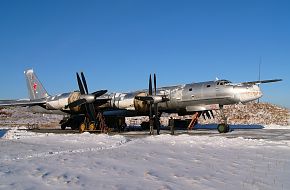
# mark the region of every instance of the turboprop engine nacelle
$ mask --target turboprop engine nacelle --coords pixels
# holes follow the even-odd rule
[[[71,93],[68,99],[68,104],[69,104],[78,100],[79,100],[82,95],[81,96],[80,92],[75,92]],[[80,106],[75,106],[77,107],[69,107],[69,109],[75,112],[79,112],[81,108]]]
[[[140,99],[141,97],[143,98],[147,97],[147,93],[143,92],[144,93],[141,93],[136,96],[135,96],[134,100],[134,104],[135,110],[141,113],[148,113],[149,111],[149,107],[151,106],[147,103],[148,102]]]
[[[159,103],[163,102],[168,101],[168,98],[164,97],[166,96],[156,95],[148,95],[145,93],[141,93],[136,96],[135,95],[134,101],[134,105],[135,109],[139,112],[146,113],[148,113],[150,108],[150,104],[154,105],[153,106],[158,104]]]
[[[86,95],[85,93],[85,95],[81,95],[79,99],[85,99],[86,101],[86,103],[93,103],[95,100],[95,96],[91,94]]]

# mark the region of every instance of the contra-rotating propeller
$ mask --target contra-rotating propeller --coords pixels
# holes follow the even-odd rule
[[[138,96],[134,97],[138,100],[140,100],[146,102],[149,106],[149,111],[150,131],[152,134],[153,125],[152,127],[153,115],[153,104],[154,106],[154,116],[155,122],[154,122],[157,129],[157,133],[159,136],[160,128],[160,122],[158,110],[158,103],[169,101],[169,99],[165,96],[167,95],[157,95],[157,91],[156,74],[154,74],[154,95],[153,92],[152,81],[152,77],[150,73],[149,80],[149,84],[148,95],[144,96]]]
[[[97,122],[96,119],[96,114],[95,105],[98,106],[100,106],[106,103],[107,103],[108,99],[96,99],[99,97],[103,95],[108,91],[106,90],[101,90],[91,93],[88,92],[88,89],[85,77],[82,71],[81,74],[81,79],[78,73],[76,73],[77,79],[78,84],[80,92],[80,98],[77,100],[68,104],[65,108],[70,107],[70,108],[80,106],[85,105],[86,110],[86,114],[88,115],[90,121],[94,121],[96,125]]]

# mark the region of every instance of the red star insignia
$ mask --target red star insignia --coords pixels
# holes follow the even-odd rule
[[[37,87],[37,83],[34,83],[33,86],[34,91],[36,91]]]

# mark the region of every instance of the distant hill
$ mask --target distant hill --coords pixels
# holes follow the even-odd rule
[[[225,106],[224,111],[228,119],[228,124],[255,124],[266,125],[273,124],[285,126],[290,124],[289,119],[290,121],[290,112],[288,109],[284,108],[268,103],[248,103],[246,104],[241,104]],[[219,110],[213,111],[215,118],[210,119],[206,118],[200,117],[198,121],[201,124],[220,123],[221,119]],[[168,116],[178,119],[191,119],[191,116],[179,116],[176,114],[172,114]],[[167,125],[168,121],[168,117],[163,117],[161,120],[164,125]]]
[[[62,116],[57,115],[43,114],[32,114],[34,113],[28,111],[27,108],[23,107],[11,107],[9,108],[0,108],[0,126],[28,126],[35,125],[51,127],[51,126],[55,127],[59,127],[58,126],[59,121],[62,119]]]
[[[244,105],[242,104],[235,105],[225,106],[225,114],[227,115],[229,124],[257,124],[266,125],[273,124],[280,125],[284,126],[289,124],[290,113],[288,109],[277,106],[272,104],[266,103],[249,103]],[[215,119],[208,120],[200,119],[200,123],[214,123],[218,122],[218,119],[220,119],[219,111],[215,111],[214,113],[216,117],[215,118]]]

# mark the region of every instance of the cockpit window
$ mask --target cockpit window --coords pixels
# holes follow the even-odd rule
[[[229,80],[222,80],[218,82],[217,81],[217,85],[226,85],[232,82],[228,81]]]

